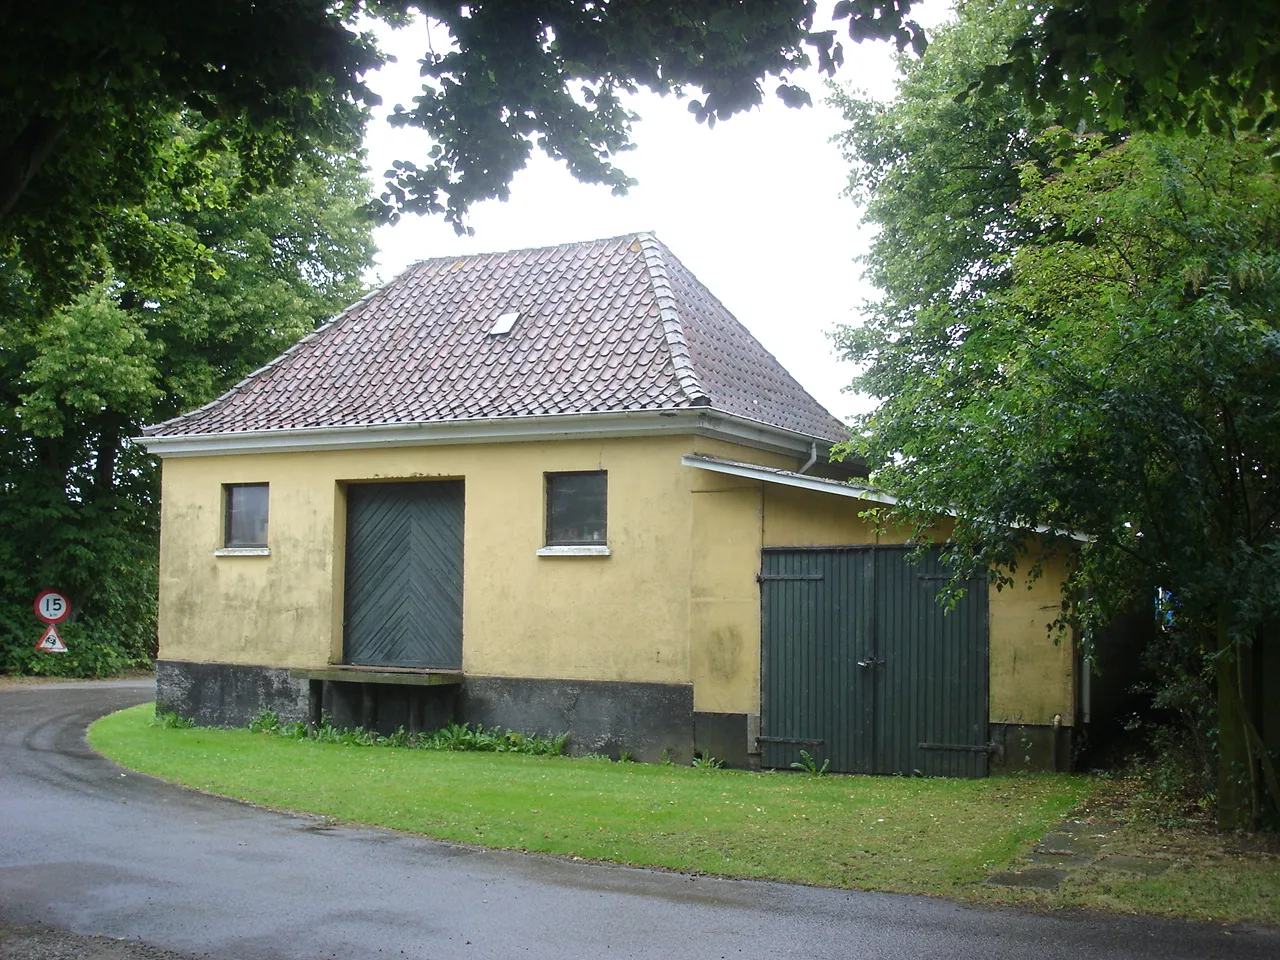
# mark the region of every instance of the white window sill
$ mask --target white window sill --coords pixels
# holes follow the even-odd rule
[[[212,554],[217,557],[238,556],[270,556],[270,547],[225,547],[215,549]]]
[[[540,557],[584,557],[611,556],[611,551],[607,545],[585,545],[569,545],[545,546],[536,550],[536,555]]]

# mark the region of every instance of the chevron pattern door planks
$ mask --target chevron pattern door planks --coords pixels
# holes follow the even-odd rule
[[[352,484],[347,489],[347,540],[344,613],[345,663],[373,666],[462,669],[462,623],[464,484],[460,481]]]

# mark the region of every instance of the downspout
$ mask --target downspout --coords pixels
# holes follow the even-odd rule
[[[810,454],[809,458],[801,468],[796,473],[803,475],[813,466],[817,459],[817,451],[816,442],[811,442],[810,447]]]

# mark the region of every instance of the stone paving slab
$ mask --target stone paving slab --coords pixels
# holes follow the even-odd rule
[[[1168,869],[1170,862],[1149,858],[1107,854],[1106,842],[1124,825],[1117,821],[1096,821],[1064,820],[1042,838],[1029,853],[1017,859],[1012,869],[992,874],[986,882],[994,885],[1052,890],[1056,888],[1072,870],[1091,866],[1153,876]]]
[[[1036,850],[1021,859],[1034,866],[1040,866],[1064,868],[1082,867],[1093,863],[1097,857],[1092,853],[1070,853],[1063,851],[1044,851]]]
[[[1067,875],[1065,870],[1050,868],[1033,867],[1026,869],[1002,872],[991,875],[986,882],[993,885],[1051,890],[1055,889]]]

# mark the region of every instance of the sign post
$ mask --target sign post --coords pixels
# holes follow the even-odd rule
[[[55,625],[66,620],[71,612],[71,605],[67,597],[58,590],[44,590],[35,598],[34,609],[36,617],[47,625],[45,631],[34,649],[57,653],[66,653],[68,650]]]

